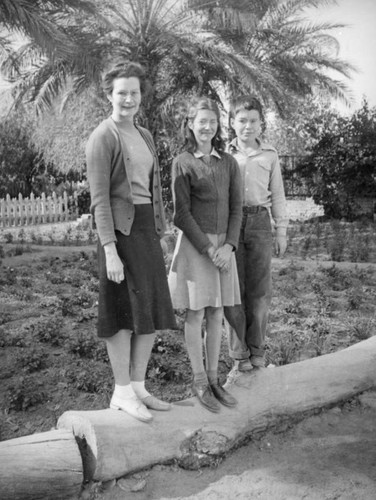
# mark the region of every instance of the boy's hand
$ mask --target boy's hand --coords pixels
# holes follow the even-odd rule
[[[277,256],[281,258],[283,257],[286,251],[287,245],[287,239],[286,234],[278,234],[278,231],[275,237],[275,251]]]

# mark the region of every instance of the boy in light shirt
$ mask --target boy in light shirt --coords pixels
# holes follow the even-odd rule
[[[229,354],[234,360],[234,370],[248,371],[255,367],[263,367],[265,363],[265,338],[272,292],[271,267],[273,244],[271,216],[275,224],[275,234],[274,247],[277,256],[282,257],[286,251],[287,241],[286,235],[288,222],[284,189],[278,154],[274,147],[263,142],[260,137],[264,123],[263,111],[260,101],[252,96],[242,96],[232,100],[230,108],[230,127],[235,133],[235,137],[231,142],[228,149],[237,161],[241,171],[243,191],[243,216],[239,243],[236,256],[242,304],[224,308],[225,316],[230,325],[229,332]]]

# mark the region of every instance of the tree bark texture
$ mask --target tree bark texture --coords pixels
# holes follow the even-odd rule
[[[72,498],[74,494],[77,499],[80,492],[83,480],[83,468],[81,456],[76,440],[72,432],[65,429],[60,429],[31,435],[0,442],[0,498],[4,500],[51,500]]]
[[[58,428],[71,430],[86,446],[86,452],[83,458],[87,479],[106,480],[120,477],[131,472],[173,459],[177,460],[183,467],[197,468],[208,463],[251,436],[287,421],[291,422],[314,410],[333,405],[376,386],[376,336],[338,352],[280,367],[255,369],[248,374],[239,374],[227,388],[238,399],[238,405],[233,409],[222,407],[220,413],[214,414],[202,408],[195,399],[185,400],[184,405],[174,405],[170,412],[153,412],[154,420],[150,423],[140,422],[123,412],[107,409],[96,411],[68,411],[59,418]]]

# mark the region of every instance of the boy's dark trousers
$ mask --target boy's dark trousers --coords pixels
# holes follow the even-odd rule
[[[256,213],[248,213],[244,210],[238,249],[236,253],[236,257],[242,303],[243,304],[224,308],[225,317],[232,328],[228,328],[229,355],[234,359],[246,359],[251,356],[258,357],[263,357],[266,331],[271,300],[271,285],[272,236],[270,216],[266,208],[260,207],[249,207],[255,209]]]

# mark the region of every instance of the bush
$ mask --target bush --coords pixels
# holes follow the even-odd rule
[[[44,402],[47,400],[47,396],[44,390],[42,389],[43,383],[42,381],[38,381],[32,378],[28,378],[20,377],[16,383],[8,386],[8,409],[16,411],[26,411],[28,408]]]
[[[310,154],[302,160],[296,168],[297,175],[303,178],[315,202],[323,206],[326,216],[338,219],[343,218],[353,220],[365,213],[356,200],[360,198],[376,198],[376,108],[369,109],[368,104],[364,100],[362,108],[349,117],[336,116],[321,132],[319,142],[312,147]]]

